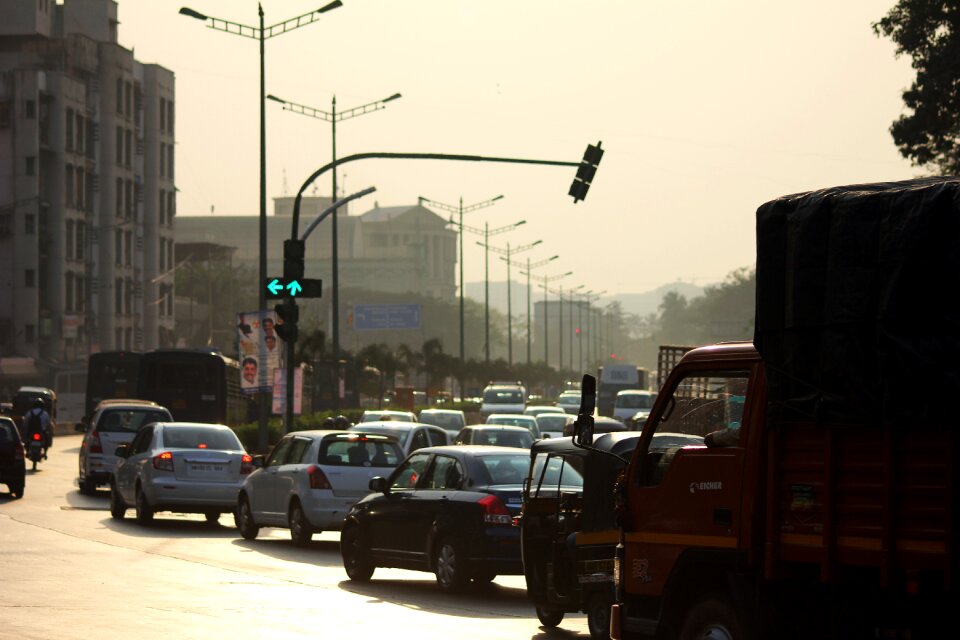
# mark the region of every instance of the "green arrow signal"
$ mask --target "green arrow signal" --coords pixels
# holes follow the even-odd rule
[[[294,297],[302,290],[302,286],[298,282],[297,280],[293,280],[286,285],[286,289],[289,291],[291,296]]]
[[[267,285],[267,289],[268,289],[272,295],[275,295],[285,287],[281,284],[280,284],[278,279],[274,279]]]

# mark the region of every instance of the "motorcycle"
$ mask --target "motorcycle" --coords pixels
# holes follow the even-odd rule
[[[27,454],[32,463],[32,470],[36,472],[37,464],[43,457],[43,436],[39,433],[33,433],[28,446],[28,450]]]

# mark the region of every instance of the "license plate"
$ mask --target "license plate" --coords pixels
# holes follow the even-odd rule
[[[203,464],[191,463],[190,467],[191,471],[207,473],[208,472],[222,472],[224,468],[222,464]]]

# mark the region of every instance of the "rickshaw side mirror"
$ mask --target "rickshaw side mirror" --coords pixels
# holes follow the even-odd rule
[[[596,387],[596,378],[590,375],[584,375],[582,381],[581,387],[582,391],[581,396],[581,404],[578,416],[574,425],[574,432],[573,441],[576,446],[588,447],[592,446],[594,433],[594,421],[593,414],[595,409]]]

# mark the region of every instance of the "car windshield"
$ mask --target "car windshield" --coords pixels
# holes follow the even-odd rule
[[[408,422],[413,422],[415,421],[410,414],[404,412],[374,411],[366,411],[362,416],[360,421],[363,422],[389,421]]]
[[[401,447],[405,447],[406,442],[413,430],[412,428],[399,426],[397,427],[364,424],[361,430],[357,424],[351,430],[388,435],[397,438]]]
[[[318,463],[328,465],[336,465],[360,467],[396,467],[403,458],[402,452],[397,444],[379,439],[371,439],[361,436],[356,438],[346,439],[324,439],[321,444]]]
[[[491,404],[523,404],[523,396],[522,392],[518,390],[500,389],[489,389],[484,392],[483,402]]]
[[[464,427],[464,419],[460,414],[422,413],[420,419],[422,423],[433,425],[449,430],[454,430]]]
[[[240,450],[244,449],[234,432],[225,428],[198,426],[166,426],[162,431],[161,437],[162,447],[185,449]]]
[[[558,404],[563,405],[579,405],[581,399],[579,395],[568,395],[562,396],[558,399]]]
[[[616,402],[616,406],[621,408],[638,409],[650,409],[653,405],[653,397],[649,394],[624,394],[617,397]]]
[[[525,428],[530,429],[537,425],[536,419],[532,417],[522,416],[493,416],[488,420],[488,424],[494,424],[525,427]]]
[[[169,413],[153,409],[109,409],[102,413],[96,425],[97,430],[101,432],[136,432],[148,423],[168,421],[172,419]]]
[[[541,453],[536,457],[531,474],[531,484],[535,488],[534,497],[555,497],[562,491],[581,491],[583,486],[584,460],[578,456],[563,456]]]
[[[541,430],[556,431],[561,431],[568,421],[567,414],[543,414],[537,417],[538,424]]]
[[[476,429],[471,444],[483,445],[502,446],[529,449],[533,443],[533,438],[529,431],[498,429]]]
[[[0,422],[0,444],[7,444],[19,441],[19,438],[14,424],[5,420]]]
[[[478,458],[481,463],[479,476],[476,480],[478,484],[483,485],[518,484],[522,483],[529,465],[529,454],[499,454],[483,455]]]

